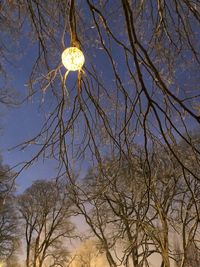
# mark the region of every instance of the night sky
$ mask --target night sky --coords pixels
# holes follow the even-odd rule
[[[176,253],[176,241],[184,246],[184,238],[196,242],[196,233],[199,238],[199,211],[197,207],[199,203],[199,165],[200,79],[199,72],[200,60],[199,56],[200,38],[199,24],[200,6],[193,5],[193,1],[130,1],[126,0],[118,1],[34,1],[30,0],[13,6],[14,13],[10,8],[10,1],[5,2],[5,13],[10,15],[10,21],[5,19],[0,34],[0,89],[6,88],[12,93],[14,104],[5,105],[0,102],[0,154],[4,165],[8,165],[16,175],[16,195],[21,194],[37,180],[60,179],[64,195],[69,198],[69,207],[73,209],[72,218],[81,234],[78,242],[74,237],[74,247],[85,238],[96,237],[99,243],[99,251],[106,252],[107,258],[116,248],[116,263],[129,265],[129,257],[140,259],[140,250],[145,260],[152,257],[151,261],[158,265],[162,255],[163,266],[165,256],[170,262],[176,255],[184,258],[189,246]],[[69,46],[75,46],[82,50],[85,57],[84,67],[80,71],[70,72],[64,82],[66,70],[61,61],[61,53]],[[195,234],[186,233],[195,220]],[[36,212],[42,202],[40,196]],[[38,189],[30,195],[35,196]],[[65,201],[60,206],[65,207]]]
[[[44,98],[44,103],[42,103],[42,94],[39,89],[37,93],[17,107],[11,107],[9,108],[1,107],[2,112],[1,123],[2,129],[0,141],[1,152],[4,163],[13,166],[24,160],[30,160],[37,148],[30,145],[24,150],[17,148],[10,150],[12,148],[36,135],[46,119],[49,107],[52,106],[53,96],[48,88]],[[28,88],[27,83],[34,63],[38,54],[38,47],[36,43],[31,43],[26,34],[17,42],[8,38],[6,42],[11,52],[10,62],[6,63],[6,67],[11,76],[11,80],[9,82],[9,86],[14,88],[20,101],[28,96]],[[86,40],[83,47],[86,60],[85,66],[91,71],[93,65],[98,72],[99,76],[106,86],[107,93],[109,93],[111,98],[116,92],[116,84],[110,62],[98,39],[94,23],[90,21],[88,10],[83,4],[82,9],[87,27],[84,30]],[[17,179],[18,191],[21,192],[36,179],[46,179],[54,177],[57,172],[56,168],[58,164],[52,159],[46,159],[44,163],[41,159],[36,162],[28,169],[24,170]],[[123,50],[114,42],[105,35],[103,35],[111,50],[113,59],[123,83],[127,90],[130,97],[134,96],[133,84],[131,84],[127,73],[126,64],[126,59]],[[176,74],[176,83],[181,87],[183,96],[193,95],[193,92],[188,90],[188,83],[190,80],[190,86],[196,87],[195,83],[198,81],[198,77],[190,78],[190,72],[194,74],[195,65],[191,64],[185,69],[180,67]],[[123,19],[120,14],[114,13],[108,20],[110,26],[114,34],[118,37],[120,41],[124,41],[124,33],[122,29]],[[66,82],[70,92],[70,100],[72,103],[77,91],[74,87],[77,77],[77,73],[70,73]],[[62,48],[59,48],[53,58],[57,60],[55,65],[60,64]],[[192,129],[196,127],[194,120],[186,118],[185,122],[188,124],[188,128]],[[143,78],[151,91],[151,82],[145,70]],[[29,32],[30,28],[25,20],[23,31],[25,33]],[[70,45],[69,35],[65,35],[65,47]],[[143,136],[134,137],[137,143],[143,143]],[[105,100],[102,103],[102,107],[108,108],[110,103]],[[185,53],[185,60],[189,62],[190,54]],[[86,170],[88,166],[87,160],[83,164],[83,169]],[[144,98],[142,104],[144,109],[147,107]],[[57,34],[59,41],[60,35],[59,30]],[[122,117],[124,109],[122,101]],[[105,110],[110,118],[109,111]],[[64,67],[60,69],[64,73]],[[112,0],[110,6],[113,7]],[[16,43],[17,49],[14,51]],[[171,90],[176,90],[173,86]],[[150,38],[147,34],[146,39]],[[147,23],[147,32],[149,26]],[[58,91],[61,89],[58,85]],[[160,97],[158,93],[157,100]],[[50,64],[54,64],[53,60]],[[152,132],[156,131],[152,128]],[[191,84],[192,79],[194,84]],[[93,108],[90,108],[93,113]],[[160,116],[164,120],[164,117]]]
[[[1,114],[1,121],[0,119],[1,130],[0,145],[2,158],[4,164],[13,167],[24,161],[30,160],[36,151],[31,145],[26,149],[22,149],[17,146],[25,141],[30,139],[37,134],[45,120],[45,113],[41,105],[41,94],[36,94],[27,99],[29,92],[27,84],[32,69],[33,63],[37,54],[37,50],[35,46],[32,46],[29,40],[22,40],[18,49],[21,51],[26,47],[28,48],[13,62],[6,64],[10,75],[10,81],[5,83],[13,89],[14,100],[16,98],[19,104],[6,107],[3,105],[0,106]],[[56,166],[54,160],[46,160],[45,163],[40,159],[27,169],[20,173],[16,180],[17,190],[18,193],[22,192],[26,188],[30,186],[34,180],[43,179],[49,179],[55,176],[56,170],[55,171]],[[13,171],[19,171],[22,165],[17,166]],[[13,46],[16,43],[12,43]]]

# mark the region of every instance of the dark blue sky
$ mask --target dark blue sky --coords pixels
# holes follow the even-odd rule
[[[27,84],[34,63],[37,57],[38,50],[36,45],[31,44],[30,40],[26,39],[20,40],[15,53],[14,54],[15,40],[7,40],[8,47],[11,51],[10,62],[5,62],[5,67],[9,75],[9,79],[5,80],[2,75],[1,78],[0,83],[5,86],[14,90],[14,99],[20,102],[24,100],[22,104],[16,106],[6,107],[0,103],[1,118],[0,121],[1,132],[0,141],[0,152],[3,158],[3,163],[12,167],[21,162],[30,160],[36,150],[34,147],[28,145],[27,149],[22,150],[19,147],[13,148],[25,141],[30,139],[36,135],[43,124],[45,119],[45,113],[40,104],[42,98],[41,94],[36,94],[31,97],[33,98],[26,99],[29,92]],[[26,187],[30,186],[33,180],[42,179],[46,179],[54,177],[56,172],[56,166],[54,160],[46,160],[45,163],[41,159],[33,164],[32,166],[20,173],[16,180],[19,192],[23,191]],[[19,171],[22,165],[14,170]]]
[[[41,91],[37,87],[38,93],[17,108],[2,108],[3,112],[1,123],[3,129],[0,141],[0,147],[3,158],[5,164],[12,166],[24,160],[30,160],[37,148],[37,147],[30,146],[24,151],[18,149],[8,150],[22,142],[35,136],[39,131],[45,119],[48,109],[52,111],[51,101],[54,101],[49,89],[46,92],[44,105],[40,105],[42,97]],[[83,33],[83,50],[85,54],[86,62],[86,67],[92,69],[91,62],[97,71],[98,69],[98,74],[107,91],[103,97],[98,100],[102,108],[105,112],[110,123],[114,126],[114,108],[111,110],[112,98],[119,94],[119,100],[120,110],[118,118],[118,131],[123,124],[125,105],[123,92],[118,88],[109,58],[101,44],[94,21],[86,6],[82,6],[82,10],[84,23],[84,30],[80,29],[80,37]],[[23,30],[26,36],[18,42],[18,50],[15,51],[15,40],[11,40],[1,33],[1,37],[5,38],[5,42],[8,46],[9,50],[14,52],[17,59],[13,59],[14,65],[7,63],[7,68],[12,78],[8,85],[14,88],[21,99],[28,95],[28,89],[26,85],[34,63],[38,55],[38,46],[36,42],[32,44],[28,37],[30,29],[25,20]],[[103,26],[99,23],[104,40],[105,45],[109,48],[117,70],[123,84],[129,95],[130,99],[133,99],[136,92],[133,80],[131,80],[126,63],[124,51],[106,32]],[[34,179],[49,178],[53,177],[57,174],[56,167],[57,163],[52,159],[48,159],[43,163],[42,158],[28,169],[21,173],[17,179],[17,183],[20,191],[31,184]],[[180,62],[176,62],[175,71],[175,79],[177,83],[182,91],[179,96],[190,95],[196,92],[195,82],[199,80],[195,75],[195,64],[185,66],[181,66],[182,60],[180,56]],[[108,16],[107,22],[112,29],[113,34],[122,42],[130,48],[127,34],[124,30],[125,20],[119,11],[118,15],[118,6],[114,6],[114,12]],[[60,63],[61,47],[59,42],[63,28],[61,24],[53,39],[46,39],[47,49],[50,56],[49,65],[54,68]],[[163,106],[164,94],[152,85],[152,78],[142,66],[144,80],[148,88],[150,94],[154,91],[153,97],[159,104]],[[77,93],[77,88],[73,88],[76,81],[77,73],[70,73],[67,78],[66,84],[71,91],[70,99],[72,103]],[[150,22],[144,29],[144,36],[141,35],[142,42],[146,46],[151,36],[153,29]],[[135,137],[135,141],[139,143],[144,142],[143,132],[142,131]],[[92,101],[88,101],[88,110],[94,115],[96,111]],[[137,119],[135,115],[132,115],[129,125],[129,130],[134,127]],[[93,79],[94,87],[93,96],[97,97],[98,93],[102,93],[102,89],[98,89]],[[165,61],[157,64],[159,72],[165,72]],[[129,62],[132,72],[135,73],[135,67],[133,61],[132,55],[129,54],[130,58]],[[157,132],[154,128],[155,117],[150,114],[148,119],[153,122],[151,128],[152,132]],[[147,101],[143,94],[141,100],[142,109],[145,110]],[[187,124],[189,128],[195,127],[195,123],[188,117]],[[191,53],[184,53],[185,62],[190,62]],[[69,47],[69,34],[66,33],[65,40],[65,45]],[[169,88],[174,93],[178,89],[172,84]],[[85,100],[89,97],[84,91],[81,97]],[[164,122],[165,116],[159,112],[160,120]],[[70,111],[65,111],[66,121],[70,115]],[[83,170],[89,165],[86,160],[83,164]],[[80,116],[79,123],[81,128],[83,116]],[[128,106],[128,114],[131,109],[131,104],[129,101]],[[139,103],[134,111],[139,112]],[[194,92],[189,91],[190,87],[195,88]],[[61,92],[61,88],[57,86],[57,92]],[[83,130],[81,129],[79,134],[83,136]],[[174,123],[178,125],[180,123],[174,120]],[[109,14],[109,5],[106,12]],[[151,57],[155,56],[153,50]],[[46,74],[46,69],[41,75]],[[113,3],[111,0],[111,6],[113,9]],[[140,37],[140,31],[136,32]],[[107,92],[109,97],[105,98]],[[64,73],[64,67],[61,72]],[[146,20],[148,21],[148,13]],[[13,60],[11,55],[10,60]],[[168,44],[166,39],[166,46]],[[69,139],[70,133],[67,138]]]
[[[37,134],[44,120],[44,114],[38,108],[41,97],[39,96],[33,96],[32,100],[27,100],[22,104],[17,107],[13,107],[7,108],[1,106],[2,113],[1,120],[1,126],[2,128],[0,140],[0,145],[1,153],[3,157],[3,162],[8,165],[13,166],[25,160],[30,160],[33,154],[34,150],[31,146],[24,150],[20,150],[20,148],[10,149],[23,142],[31,138],[36,134]],[[45,179],[53,177],[55,174],[55,166],[53,160],[46,160],[45,164],[41,161],[34,163],[30,168],[25,170],[21,173],[17,179],[18,190],[21,191],[28,186],[30,186],[33,180],[38,179]],[[27,63],[21,65],[19,69],[16,70],[12,69],[13,77],[13,82],[12,82],[19,97],[21,100],[28,92],[27,86],[24,86],[27,81],[28,77],[28,72]],[[31,64],[31,58],[30,60],[30,66]],[[19,170],[20,167],[16,169]]]

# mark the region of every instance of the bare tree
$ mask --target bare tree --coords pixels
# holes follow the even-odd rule
[[[52,260],[55,265],[67,259],[68,253],[67,247],[65,247],[65,243],[69,238],[73,237],[74,226],[70,221],[70,217],[72,214],[72,205],[67,196],[64,184],[58,184],[55,182],[41,181],[37,181],[18,198],[19,209],[24,227],[24,235],[26,243],[26,266],[38,266],[42,267],[44,263],[48,261],[50,265]]]
[[[17,224],[18,220],[16,212],[16,208],[14,204],[14,198],[12,186],[12,172],[11,172],[9,167],[8,166],[4,166],[1,160],[0,165],[0,259],[5,260],[7,259],[14,254],[17,248],[17,245],[19,245],[19,241],[18,228]]]
[[[187,251],[187,253],[183,252],[181,248],[180,244],[177,244],[176,248],[176,252],[177,262],[175,266],[178,267],[194,267],[199,266],[200,262],[199,253],[199,247],[198,247],[193,243],[192,243],[188,246]],[[187,255],[186,259],[185,260],[185,255]]]
[[[84,267],[82,266],[89,267],[93,267],[91,266],[99,267],[103,265],[104,266],[108,266],[108,262],[106,261],[105,254],[103,254],[100,250],[99,243],[94,240],[89,239],[85,241],[84,240],[82,244],[76,248],[74,253],[73,253],[71,262],[69,266],[72,267],[76,267],[74,266],[80,267]]]
[[[135,157],[131,162],[124,161],[123,165],[118,166],[118,161],[112,160],[108,160],[100,167],[90,171],[86,177],[83,184],[78,184],[73,187],[71,192],[73,200],[77,207],[80,214],[83,215],[93,234],[98,240],[101,250],[105,253],[110,266],[116,266],[121,265],[138,267],[148,263],[149,256],[156,251],[152,244],[153,244],[149,237],[149,233],[144,231],[144,228],[147,224],[147,213],[149,209],[150,199],[148,188],[148,180],[142,168],[144,165],[139,157]]]
[[[2,6],[2,13],[11,17],[18,12],[19,21],[26,20],[26,27],[18,27],[24,37],[28,30],[32,44],[37,44],[37,53],[29,80],[30,95],[34,97],[39,91],[47,116],[43,126],[33,138],[24,142],[20,147],[25,148],[31,144],[36,146],[37,151],[33,158],[24,162],[21,171],[40,157],[57,159],[59,172],[66,175],[74,191],[74,201],[94,232],[102,242],[111,266],[117,266],[111,251],[115,242],[107,243],[107,233],[105,233],[107,210],[116,216],[121,223],[125,224],[126,200],[135,201],[125,194],[120,198],[116,195],[105,195],[102,188],[95,197],[86,195],[87,190],[77,187],[73,174],[79,170],[80,163],[88,167],[88,160],[94,166],[98,166],[100,175],[105,177],[107,189],[110,183],[114,188],[115,178],[105,174],[104,155],[115,159],[116,165],[121,166],[126,161],[130,166],[138,147],[142,150],[142,167],[145,184],[144,205],[144,219],[139,217],[143,231],[154,243],[163,260],[162,266],[169,266],[170,262],[169,229],[172,223],[171,214],[176,215],[183,225],[190,225],[188,229],[192,229],[185,212],[180,215],[176,206],[190,208],[189,203],[191,203],[194,225],[197,226],[199,215],[197,192],[199,181],[199,147],[190,130],[199,126],[200,119],[199,106],[200,97],[199,92],[199,34],[200,10],[199,1],[181,0],[156,0],[78,1],[72,0],[64,1],[30,0],[17,2],[13,0]],[[60,55],[66,46],[76,46],[84,52],[86,60],[85,67],[74,76],[69,74],[65,84],[65,71],[61,63]],[[170,166],[170,173],[165,173],[160,181],[165,160]],[[158,157],[163,153],[167,153],[167,158],[159,163]],[[93,209],[93,215],[88,215],[88,201]],[[136,248],[130,247],[132,255],[138,253]],[[47,107],[46,99],[51,99],[51,105]],[[155,219],[151,217],[150,211],[155,215]],[[182,192],[177,191],[181,184]],[[186,159],[187,152],[191,160]],[[156,230],[158,222],[160,231]],[[135,233],[130,239],[136,238]],[[181,197],[175,201],[177,195]],[[180,146],[181,141],[185,146]],[[146,223],[148,229],[144,229]],[[131,215],[135,216],[136,211]]]
[[[176,262],[181,262],[181,267],[188,262],[190,245],[195,244],[197,251],[199,247],[198,241],[199,239],[198,203],[199,189],[198,181],[189,174],[185,174],[180,166],[171,154],[170,151],[162,146],[159,151],[154,149],[150,162],[151,166],[149,170],[145,160],[145,152],[136,154],[138,155],[128,161],[124,160],[121,166],[117,160],[105,160],[104,164],[90,171],[86,177],[83,184],[79,182],[73,186],[71,191],[74,203],[76,204],[81,215],[83,215],[92,232],[98,239],[102,247],[106,254],[110,266],[116,266],[123,263],[127,266],[148,266],[152,261],[152,256],[160,255],[161,261],[159,266],[164,267],[169,267]],[[176,247],[172,241],[175,234],[182,246],[178,254]],[[195,171],[196,159],[189,159]],[[151,183],[149,183],[149,172],[151,169]],[[185,161],[187,161],[189,153],[185,157]],[[181,143],[179,149],[183,149]],[[157,264],[159,264],[158,256],[157,258]],[[184,183],[187,179],[188,184]]]
[[[85,156],[100,163],[106,150],[109,154],[117,152],[120,160],[122,155],[128,157],[134,154],[133,142],[144,144],[147,163],[149,159],[149,150],[157,143],[165,143],[173,156],[182,167],[197,179],[199,179],[188,166],[184,164],[179,153],[175,148],[176,141],[182,139],[192,148],[194,153],[199,155],[199,149],[192,143],[189,128],[199,125],[199,95],[197,86],[199,79],[199,40],[198,36],[199,18],[199,5],[198,1],[159,0],[155,1],[130,1],[126,0],[93,2],[88,0],[82,4],[75,0],[67,1],[40,1],[32,0],[16,2],[12,0],[2,6],[2,15],[12,18],[14,14],[18,13],[20,36],[26,36],[27,31],[30,31],[31,42],[38,44],[37,55],[29,81],[31,96],[39,90],[43,96],[52,97],[52,104],[44,125],[38,135],[23,144],[23,147],[32,144],[41,145],[33,160],[41,156],[62,159],[61,169],[66,169],[69,176],[72,170],[71,159],[79,161],[84,160]],[[86,60],[84,71],[78,73],[77,82],[74,89],[74,82],[67,80],[67,86],[70,98],[67,102],[67,94],[63,82],[64,70],[61,65],[60,56],[64,48],[69,45],[81,48],[85,54]],[[26,27],[21,26],[25,17]],[[11,18],[8,23],[14,24]],[[26,162],[27,167],[31,162]]]
[[[14,16],[12,12],[15,10],[15,4],[10,2],[9,4],[3,1],[0,7],[0,19],[1,23],[0,30],[1,31],[0,36],[1,41],[0,42],[0,74],[1,78],[0,91],[0,109],[3,105],[10,106],[14,106],[19,104],[19,97],[16,91],[12,82],[12,76],[10,72],[10,68],[14,66],[23,49],[17,48],[16,41],[20,36],[21,20],[16,16]]]

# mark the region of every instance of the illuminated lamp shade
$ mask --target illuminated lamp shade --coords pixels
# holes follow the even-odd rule
[[[70,47],[66,49],[65,49],[62,54],[61,59],[62,57],[62,62],[66,69],[70,71],[76,71],[81,70],[82,66],[83,67],[85,60],[85,58],[81,50],[80,50],[76,47]]]

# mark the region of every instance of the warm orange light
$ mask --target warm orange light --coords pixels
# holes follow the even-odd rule
[[[76,47],[70,47],[66,49],[65,49],[62,54],[61,59],[62,57],[62,62],[66,69],[68,69],[70,71],[74,71],[81,70],[82,66],[83,67],[85,60],[85,58],[81,50],[80,50]]]

